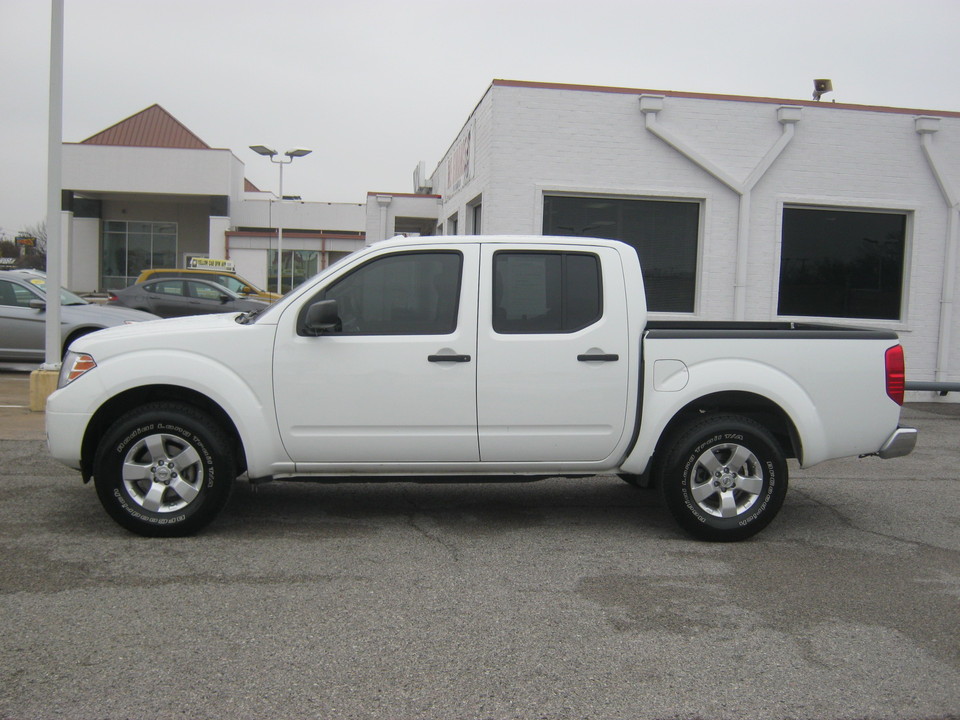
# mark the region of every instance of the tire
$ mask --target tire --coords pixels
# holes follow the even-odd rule
[[[225,505],[237,475],[235,462],[229,439],[211,418],[193,406],[170,402],[156,402],[134,410],[123,416],[109,428],[102,438],[95,457],[94,480],[98,496],[107,513],[121,526],[140,535],[154,537],[174,537],[192,534],[210,523]]]
[[[710,541],[738,541],[751,537],[767,526],[779,512],[786,494],[788,482],[786,459],[777,441],[762,425],[748,418],[735,415],[718,415],[699,419],[683,428],[672,437],[657,468],[661,496],[667,508],[682,528],[698,539]]]

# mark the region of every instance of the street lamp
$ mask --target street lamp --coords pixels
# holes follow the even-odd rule
[[[285,159],[283,157],[277,158],[279,152],[263,145],[253,145],[249,148],[259,155],[268,157],[272,163],[279,164],[279,201],[277,217],[278,233],[278,264],[277,293],[282,295],[282,253],[283,231],[282,213],[283,193],[283,166],[290,163],[296,158],[310,154],[312,150],[300,148],[289,150],[284,153]]]

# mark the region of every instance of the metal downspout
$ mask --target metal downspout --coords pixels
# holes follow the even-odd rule
[[[953,299],[955,292],[958,236],[958,212],[960,212],[960,197],[945,175],[941,171],[932,144],[932,135],[939,130],[940,118],[925,116],[915,117],[915,130],[920,137],[920,144],[927,162],[937,182],[948,208],[941,291],[938,343],[935,377],[938,382],[945,382],[949,374],[952,333]]]
[[[736,193],[739,197],[736,261],[734,284],[734,316],[737,321],[745,320],[748,263],[749,257],[749,227],[752,190],[794,137],[795,125],[800,120],[802,107],[782,105],[778,109],[778,121],[782,126],[781,136],[754,168],[745,181],[741,183],[695,150],[681,138],[657,123],[656,116],[663,107],[664,96],[642,95],[640,99],[641,111],[644,115],[646,129],[679,152]]]

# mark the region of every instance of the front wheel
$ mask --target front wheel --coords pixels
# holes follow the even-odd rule
[[[211,522],[227,501],[236,474],[236,465],[228,438],[208,416],[192,406],[177,403],[157,402],[129,412],[112,425],[102,438],[95,458],[94,478],[98,496],[107,513],[120,525],[140,535],[172,537],[191,534]]]
[[[782,506],[787,489],[787,469],[785,457],[777,441],[761,424],[736,414],[705,417],[686,426],[673,436],[658,467],[660,492],[666,506],[681,527],[697,538],[710,541],[736,541],[750,537],[766,527],[774,518]]]

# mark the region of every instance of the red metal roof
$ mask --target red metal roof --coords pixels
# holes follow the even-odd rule
[[[82,144],[190,149],[212,149],[208,145],[158,104],[155,104],[82,141]]]

